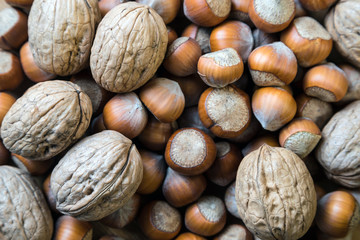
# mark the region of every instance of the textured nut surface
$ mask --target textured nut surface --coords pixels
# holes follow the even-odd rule
[[[135,146],[130,139],[115,131],[110,130],[106,130],[85,138],[72,147],[53,170],[51,177],[51,188],[55,196],[56,202],[56,208],[61,212],[86,221],[92,221],[100,219],[112,213],[124,205],[131,197],[135,192],[141,182],[143,174],[143,168],[141,158]]]
[[[31,160],[46,160],[56,155],[78,139],[84,134],[89,125],[92,113],[92,107],[90,98],[77,85],[66,81],[57,80],[53,81],[48,81],[39,83],[28,89],[12,106],[4,118],[1,128],[1,137],[5,146],[9,151],[20,155]]]
[[[95,33],[95,28],[101,18],[97,0],[69,0],[65,1],[59,0],[34,0],[29,16],[28,25],[29,42],[36,64],[44,71],[62,76],[70,75],[80,71],[88,62],[91,47]]]
[[[91,70],[95,81],[107,90],[114,92],[129,92],[138,88],[146,83],[154,74],[164,58],[167,46],[168,38],[166,27],[162,19],[153,9],[148,6],[133,2],[120,4],[112,9],[103,19],[99,25],[91,52],[90,63]]]
[[[354,188],[356,187],[360,187],[360,131],[359,127],[360,123],[360,101],[355,101],[334,115],[325,126],[322,131],[322,139],[319,144],[316,153],[317,159],[324,169],[329,178],[345,186]]]
[[[325,19],[325,25],[335,43],[335,45],[341,54],[349,60],[350,62],[360,68],[360,49],[359,45],[360,37],[359,31],[354,29],[359,29],[360,25],[359,21],[360,13],[360,2],[357,0],[342,0],[337,3],[329,12]]]
[[[235,195],[240,216],[249,230],[263,240],[272,239],[298,239],[307,232],[315,216],[316,210],[316,194],[313,181],[303,161],[295,154],[287,149],[263,145],[263,146],[247,155],[242,161],[238,170],[236,181]]]
[[[33,239],[33,240],[40,239],[51,239],[53,228],[53,220],[47,204],[41,191],[32,180],[29,175],[20,169],[8,166],[0,166],[0,239],[16,239],[20,240]]]

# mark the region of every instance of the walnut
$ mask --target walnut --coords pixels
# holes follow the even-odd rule
[[[60,161],[53,171],[51,177],[51,183],[50,187],[55,196],[57,209],[64,214],[70,215],[80,220],[91,221],[98,220],[112,213],[121,207],[130,199],[137,189],[141,182],[143,174],[143,169],[141,157],[136,147],[130,140],[120,133],[110,130],[106,130],[85,138],[73,146]]]
[[[9,166],[0,166],[0,235],[0,239],[34,239],[51,239],[53,228],[53,220],[47,204],[41,191],[31,179],[30,175],[17,168]]]
[[[160,65],[165,55],[168,40],[167,29],[162,19],[153,9],[148,6],[133,2],[128,2],[120,4],[107,13],[99,25],[91,51],[90,62],[91,71],[94,78],[97,83],[107,90],[114,92],[130,92],[142,86],[153,76]]]
[[[303,161],[294,153],[284,148],[263,145],[259,149],[252,152],[243,159],[239,167],[236,180],[235,195],[240,216],[249,230],[263,240],[271,240],[276,239],[293,240],[298,239],[306,233],[310,227],[315,216],[317,203],[315,190],[313,181]]]
[[[360,34],[358,30],[360,26],[359,18],[360,18],[360,0],[341,0],[330,10],[325,19],[325,25],[328,31],[331,35],[339,52],[350,61],[350,62],[360,68]]]
[[[96,26],[101,18],[97,0],[34,0],[29,16],[28,23],[29,44],[36,63],[42,70],[62,76],[72,75],[87,66],[90,54],[90,51],[95,33]]]
[[[359,127],[360,123],[360,100],[359,100],[352,103],[334,115],[325,126],[322,131],[322,139],[318,145],[316,152],[316,158],[325,170],[326,175],[331,179],[346,187],[355,188],[360,187],[360,131]]]
[[[2,123],[1,130],[1,137],[5,146],[9,151],[20,155],[31,160],[47,160],[59,153],[80,138],[84,134],[90,123],[92,112],[92,107],[90,98],[77,85],[70,82],[57,80],[38,83],[26,91],[23,96],[17,99],[5,116]]]

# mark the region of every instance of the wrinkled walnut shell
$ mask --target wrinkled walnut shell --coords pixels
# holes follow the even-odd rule
[[[55,196],[57,209],[64,214],[70,215],[80,220],[89,221],[93,221],[98,220],[112,213],[120,208],[130,199],[137,189],[141,182],[143,174],[143,169],[141,157],[133,142],[120,133],[110,130],[106,130],[85,138],[72,147],[53,170],[51,177],[50,187]]]
[[[0,239],[39,239],[50,240],[53,232],[53,220],[47,204],[41,191],[32,180],[28,174],[17,168],[9,166],[0,166],[0,173]]]
[[[311,176],[302,160],[294,153],[284,148],[272,147],[263,144],[259,149],[248,154],[241,162],[237,173],[235,195],[240,216],[249,230],[258,237],[263,240],[290,239],[298,239],[306,233],[310,227],[315,216],[317,204],[315,188]]]
[[[92,107],[90,98],[77,85],[66,81],[57,80],[38,83],[26,91],[23,96],[17,99],[5,116],[2,123],[1,130],[1,137],[5,146],[10,152],[15,153],[31,160],[46,160],[56,155],[80,138],[84,134],[90,123],[92,112]]]

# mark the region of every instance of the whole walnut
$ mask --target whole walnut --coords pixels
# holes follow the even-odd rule
[[[9,166],[0,166],[0,239],[9,239],[24,240],[31,239],[35,240],[40,239],[51,239],[53,230],[53,220],[46,201],[40,189],[32,180],[29,174],[17,168]]]
[[[160,65],[165,55],[168,40],[167,29],[162,19],[153,9],[148,6],[134,2],[126,2],[118,5],[108,12],[99,24],[91,51],[90,64],[92,74],[96,82],[104,88],[112,92],[130,92],[142,86],[153,76]]]
[[[359,46],[360,40],[360,32],[356,29],[360,28],[360,0],[340,0],[329,12],[326,17],[324,22],[326,27],[328,31],[331,35],[339,52],[350,61],[350,62],[360,68],[360,50]]]
[[[131,140],[118,132],[110,130],[106,130],[85,138],[73,146],[60,161],[54,169],[51,176],[50,187],[56,199],[56,208],[64,214],[70,215],[80,220],[89,221],[93,221],[98,220],[114,212],[124,205],[132,196],[135,192],[140,184],[143,176],[143,167],[141,157],[136,147]]]
[[[235,195],[240,216],[248,229],[259,238],[263,240],[294,240],[298,239],[306,233],[310,227],[315,216],[317,204],[316,195],[313,181],[303,161],[293,152],[284,148],[276,147],[271,147],[265,144],[258,149],[248,154],[242,161],[238,169],[236,180]]]
[[[29,44],[36,64],[44,71],[62,76],[67,76],[78,72],[88,65],[90,51],[95,33],[96,27],[101,18],[97,0],[34,0],[29,14],[28,25]]]
[[[1,136],[4,145],[10,152],[15,153],[31,160],[46,160],[58,154],[81,137],[85,132],[89,125],[92,114],[92,107],[90,98],[77,85],[67,81],[57,80],[39,83],[29,88],[11,107],[5,116],[2,123],[1,130]]]
[[[316,150],[316,158],[325,170],[326,175],[331,179],[344,186],[352,188],[356,188],[360,187],[360,127],[360,100],[353,102],[335,114],[329,121],[322,130],[322,140],[320,141]]]

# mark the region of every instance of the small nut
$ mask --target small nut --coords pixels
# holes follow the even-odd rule
[[[58,218],[56,222],[55,232],[54,235],[54,239],[58,240],[75,239],[92,239],[93,231],[92,225],[88,222],[82,221],[70,216],[65,215]]]

